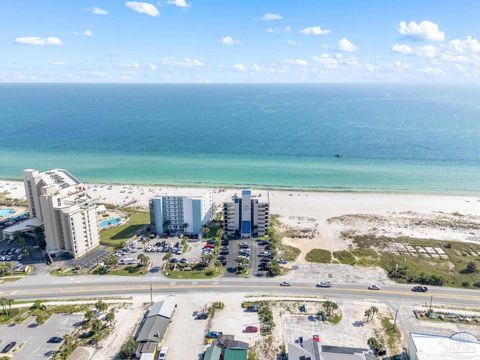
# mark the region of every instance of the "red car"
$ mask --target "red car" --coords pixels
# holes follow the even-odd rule
[[[254,333],[258,332],[258,327],[254,326],[248,326],[245,328],[245,332],[248,333]]]
[[[320,342],[320,340],[319,335],[313,335],[313,337],[312,337],[314,342]]]

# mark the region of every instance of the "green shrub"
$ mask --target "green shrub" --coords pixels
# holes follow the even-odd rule
[[[323,263],[330,263],[332,260],[332,254],[329,250],[321,249],[312,249],[311,251],[307,253],[305,258],[308,262]]]

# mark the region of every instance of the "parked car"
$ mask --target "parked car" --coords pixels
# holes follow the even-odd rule
[[[278,264],[282,264],[283,265],[287,264],[287,260],[285,259],[280,259],[276,262],[278,262]]]
[[[196,315],[195,319],[198,320],[204,320],[208,318],[208,314],[206,313],[200,313]]]
[[[168,348],[167,346],[162,346],[160,349],[159,355],[158,359],[161,360],[165,360],[167,358]]]
[[[282,281],[284,282],[280,283],[280,286],[287,286],[287,287],[291,286],[290,282],[286,281]]]
[[[215,331],[209,331],[206,336],[208,338],[212,339],[216,339],[222,335],[223,335],[223,332]]]
[[[243,332],[248,333],[254,333],[258,332],[258,327],[254,326],[246,326],[245,331]]]
[[[374,284],[372,286],[371,284],[368,288],[368,290],[380,290],[380,287]]]
[[[316,284],[316,287],[325,288],[330,288],[332,285],[330,281],[321,281]]]
[[[52,336],[54,337],[50,337],[47,341],[47,343],[53,343],[58,344],[56,343],[60,343],[64,340],[62,338],[57,336]]]
[[[414,286],[411,290],[411,291],[416,292],[427,292],[428,290],[429,289],[425,286],[417,285],[418,286]]]
[[[2,350],[1,353],[7,353],[15,347],[17,343],[14,341],[9,342]]]

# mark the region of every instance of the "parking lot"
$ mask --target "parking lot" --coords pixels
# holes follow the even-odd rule
[[[260,276],[265,276],[268,270],[266,266],[267,262],[272,258],[269,256],[265,256],[268,252],[268,242],[264,242],[253,239],[240,239],[236,240],[230,240],[228,243],[228,251],[220,252],[220,256],[225,256],[227,270],[224,276],[227,277],[236,277],[237,259],[240,256],[246,256],[249,260],[249,269],[251,275]]]
[[[29,318],[24,323],[13,325],[0,325],[0,349],[4,349],[7,344],[13,341],[17,343],[14,349],[18,349],[13,357],[15,359],[46,359],[50,358],[54,351],[58,349],[61,345],[60,343],[47,343],[50,338],[55,336],[62,337],[66,334],[70,333],[75,327],[80,325],[83,318],[83,314],[74,314],[70,315],[62,314],[55,314],[45,323],[39,326],[33,317]]]

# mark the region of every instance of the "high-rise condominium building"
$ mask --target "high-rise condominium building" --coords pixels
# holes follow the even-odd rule
[[[199,195],[183,195],[171,193],[169,194],[156,196],[150,200],[150,211],[151,223],[154,227],[157,234],[165,234],[163,233],[197,235],[201,233],[202,227],[213,219],[213,204],[212,191],[209,190]]]
[[[269,223],[269,197],[267,192],[266,196],[256,195],[252,195],[252,190],[242,190],[240,196],[234,195],[231,200],[223,203],[224,233],[228,236],[255,237],[267,235]]]
[[[44,172],[29,169],[23,171],[23,176],[30,218],[37,218],[43,223],[45,232],[46,250],[50,253],[65,251],[71,253],[74,257],[78,257],[86,253],[93,248],[99,245],[99,238],[96,214],[96,204],[88,194],[85,185],[64,169],[57,169]]]

